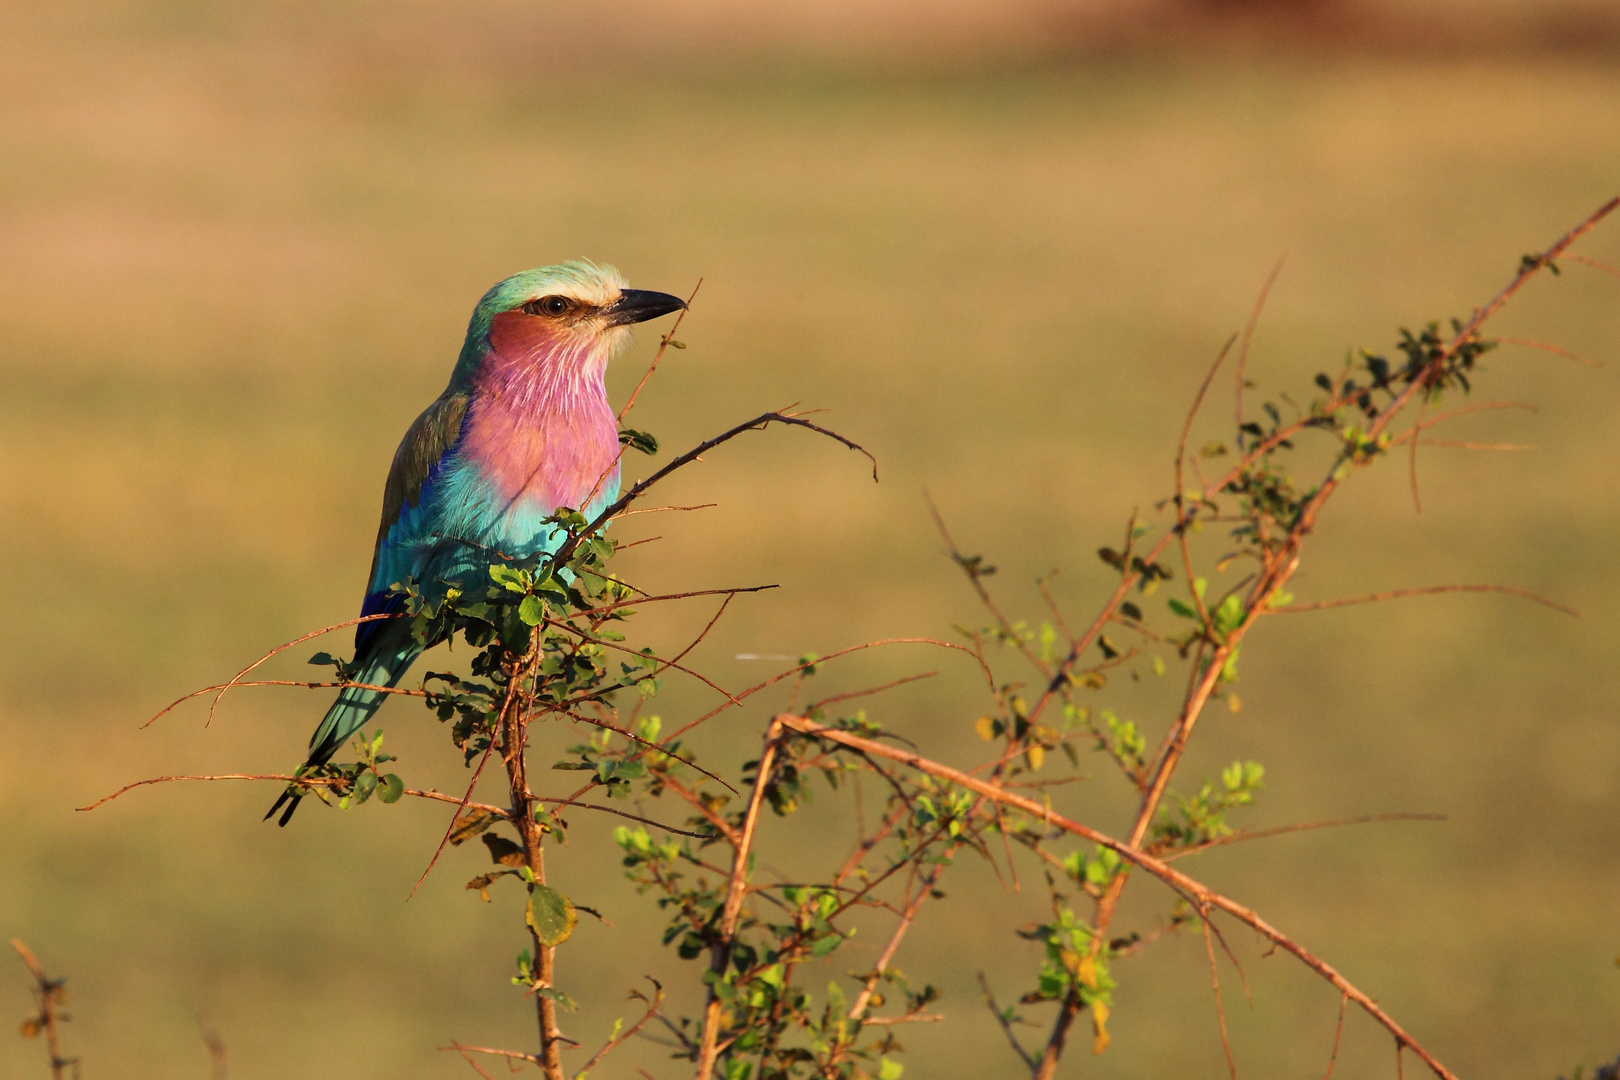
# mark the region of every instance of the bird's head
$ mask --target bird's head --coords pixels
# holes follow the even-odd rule
[[[602,365],[629,340],[630,326],[685,308],[685,302],[669,294],[628,288],[617,270],[581,259],[518,273],[491,287],[475,308],[453,382],[470,377],[492,352],[507,358],[548,357],[573,365]]]

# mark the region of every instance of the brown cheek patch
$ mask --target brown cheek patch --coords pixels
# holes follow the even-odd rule
[[[555,347],[562,339],[561,329],[554,321],[513,310],[497,314],[492,319],[489,340],[494,351],[510,357],[531,354]]]

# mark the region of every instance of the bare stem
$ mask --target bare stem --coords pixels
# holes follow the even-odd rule
[[[529,712],[522,698],[522,688],[536,661],[532,654],[512,664],[508,671],[508,683],[498,722],[501,736],[501,750],[508,777],[510,800],[510,818],[520,836],[525,863],[537,886],[546,884],[543,847],[543,830],[534,813],[537,801],[527,783],[525,754]],[[539,1063],[548,1080],[565,1080],[560,1052],[564,1040],[557,1026],[555,999],[547,991],[554,989],[555,948],[542,943],[537,929],[530,925],[535,961],[535,998],[541,1050]]]
[[[1049,806],[907,750],[896,748],[796,716],[780,713],[775,722],[800,733],[836,742],[875,757],[887,758],[972,791],[988,799],[1017,810],[1041,822],[1110,849],[1129,862],[1162,881],[1201,910],[1215,908],[1224,911],[1291,954],[1346,995],[1404,1045],[1411,1048],[1442,1080],[1456,1080],[1456,1076],[1418,1043],[1370,997],[1348,981],[1344,976],[1244,905],[1212,890],[1140,848],[1055,813]]]
[[[14,938],[10,941],[35,980],[33,991],[38,1013],[23,1024],[24,1037],[32,1037],[42,1031],[46,1038],[52,1080],[62,1080],[70,1066],[75,1080],[79,1075],[79,1059],[63,1057],[60,1045],[59,1024],[69,1018],[59,1010],[66,1000],[64,988],[66,979],[49,979],[43,967],[29,947],[19,939]]]
[[[717,930],[717,939],[712,952],[711,969],[717,979],[723,976],[730,964],[735,935],[747,889],[751,850],[759,814],[770,778],[783,724],[779,716],[767,728],[762,747],[755,780],[740,832],[733,847],[733,858],[725,901]],[[710,1080],[717,1060],[723,1003],[712,985],[706,1005],[698,1061],[697,1080]]]

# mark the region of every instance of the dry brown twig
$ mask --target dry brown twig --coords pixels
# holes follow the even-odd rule
[[[34,979],[33,994],[37,1013],[23,1022],[22,1033],[25,1038],[33,1038],[41,1034],[45,1036],[52,1080],[63,1080],[70,1068],[74,1080],[80,1076],[80,1063],[78,1057],[65,1057],[61,1049],[59,1025],[71,1018],[60,1009],[66,1005],[65,978],[50,979],[42,965],[30,948],[18,938],[12,938],[11,943]]]
[[[228,1073],[227,1051],[224,1041],[210,1020],[205,1016],[198,1016],[198,1022],[204,1044],[209,1053],[212,1080],[226,1080]]]
[[[1403,1044],[1411,1047],[1442,1080],[1457,1080],[1370,997],[1351,984],[1339,972],[1274,927],[1251,909],[1211,890],[1141,848],[1055,813],[1049,806],[918,755],[795,716],[779,715],[775,721],[802,734],[831,740],[872,755],[887,758],[1013,808],[1037,820],[1107,848],[1163,882],[1196,907],[1218,909],[1237,919],[1296,957],[1344,993]]]
[[[1272,289],[1280,275],[1286,261],[1285,256],[1277,261],[1261,288],[1250,316],[1244,328],[1235,367],[1235,424],[1240,446],[1244,421],[1243,406],[1243,394],[1249,387],[1246,377],[1246,364],[1253,335]]]
[[[733,851],[733,859],[718,930],[719,942],[712,952],[711,971],[723,973],[731,961],[731,947],[747,890],[747,879],[756,826],[778,745],[781,724],[774,720],[767,730],[747,808]],[[696,1075],[697,1080],[710,1080],[720,1051],[719,1040],[723,1002],[711,987],[705,1008]]]
[[[1207,909],[1200,912],[1200,925],[1208,962],[1223,1052],[1231,1080],[1237,1080],[1237,1071],[1226,1023],[1225,1013],[1220,986],[1217,962],[1213,947],[1211,929]]]
[[[138,787],[167,782],[189,781],[250,780],[295,783],[313,788],[328,788],[338,786],[342,781],[326,777],[299,777],[292,774],[183,774],[150,778],[130,783],[88,805],[76,808],[79,813],[93,810]],[[537,797],[537,801],[550,805],[572,807],[609,814],[654,827],[669,833],[700,839],[709,839],[711,835],[687,830],[612,807],[565,798]],[[477,802],[434,790],[405,787],[402,795],[456,805],[459,814],[469,809],[478,810],[504,820],[510,820],[510,811],[495,805]]]
[[[607,1055],[630,1038],[636,1035],[657,1013],[665,997],[664,990],[657,980],[647,977],[653,988],[653,995],[650,999],[637,991],[631,991],[631,998],[646,1001],[647,1007],[642,1017],[628,1027],[617,1031],[586,1063],[575,1076],[582,1079]]]
[[[659,346],[647,370],[639,381],[615,419],[622,424],[625,416],[631,411],[641,392],[655,372],[664,354],[670,346],[673,339],[703,283],[700,277],[686,301],[686,306],[677,313],[675,320],[666,334],[661,337]]]

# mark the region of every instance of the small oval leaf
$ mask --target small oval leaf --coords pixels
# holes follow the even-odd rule
[[[565,896],[548,886],[536,884],[532,886],[526,916],[526,920],[543,946],[554,947],[563,943],[571,936],[578,918],[574,905]]]

